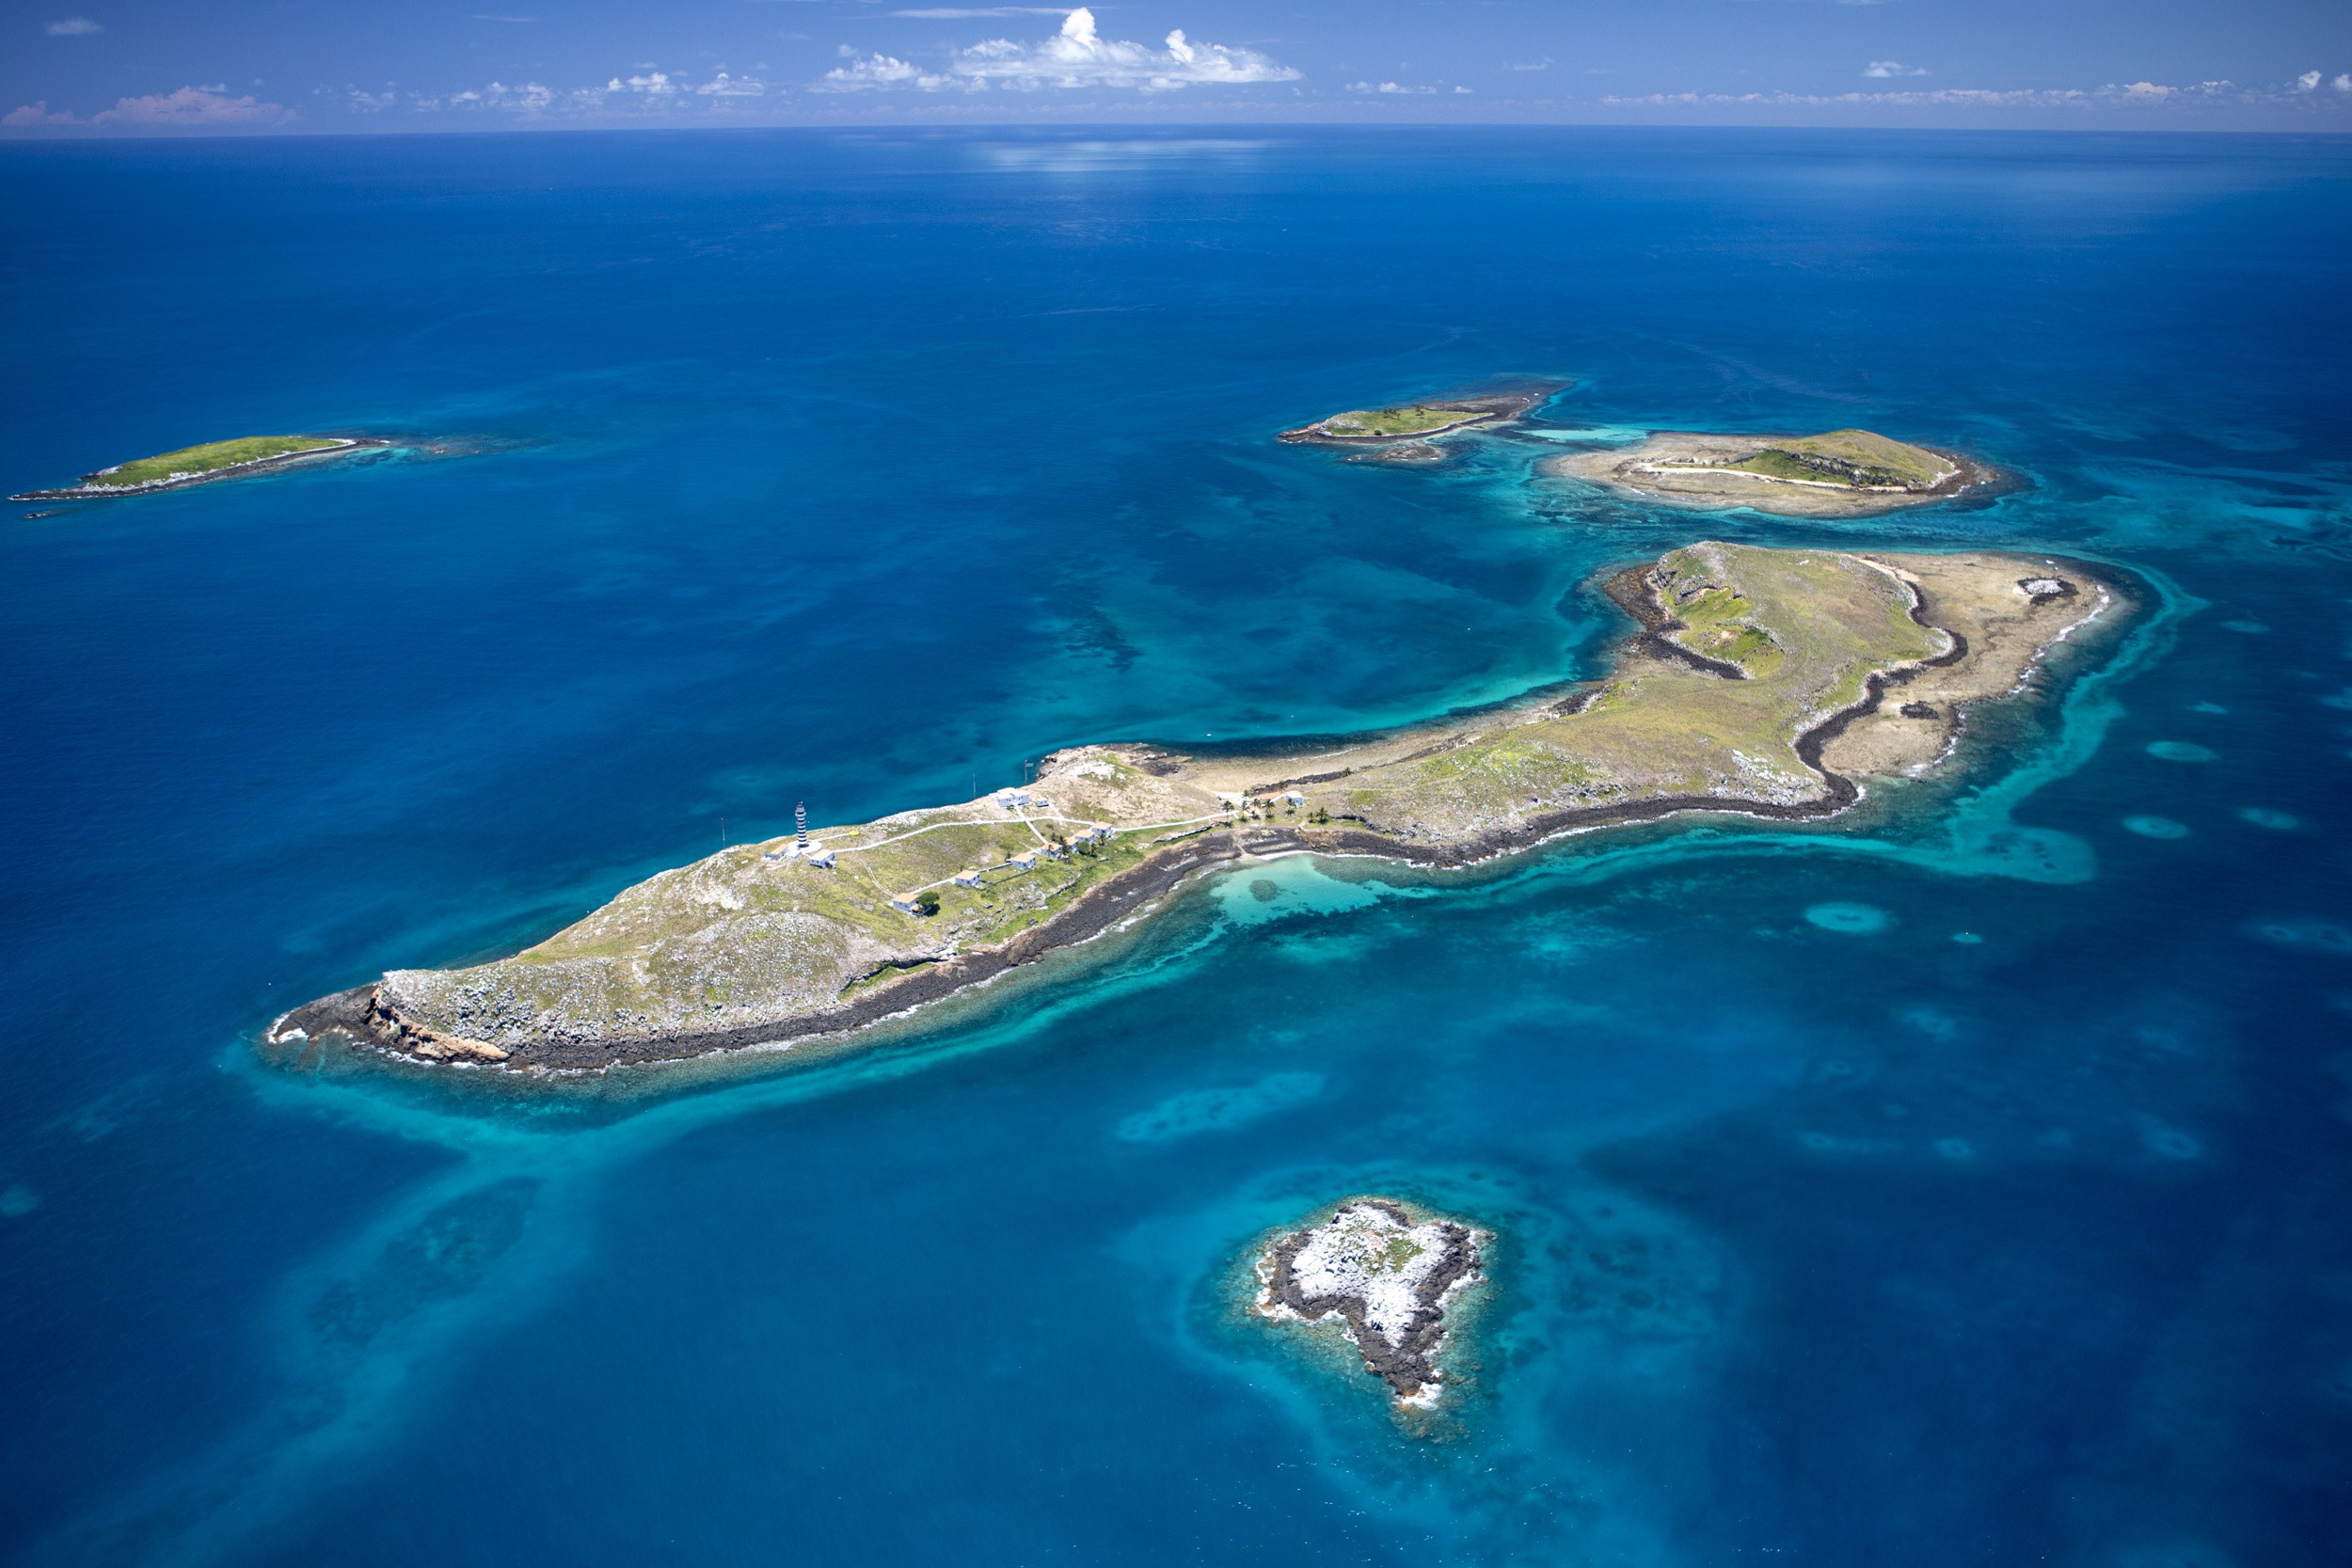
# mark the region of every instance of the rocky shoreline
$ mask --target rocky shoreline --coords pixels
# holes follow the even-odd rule
[[[893,954],[840,987],[835,998],[789,1016],[707,1028],[596,1028],[555,1022],[529,1037],[491,1043],[463,1007],[425,1022],[389,997],[385,981],[324,997],[288,1013],[268,1027],[264,1041],[280,1050],[336,1035],[389,1058],[511,1073],[575,1073],[838,1037],[903,1016],[1103,933],[1140,913],[1190,877],[1244,860],[1300,853],[1382,859],[1433,870],[1467,867],[1573,833],[1698,812],[1776,821],[1820,820],[1849,809],[1862,795],[1855,779],[1824,760],[1825,751],[1860,720],[1880,725],[1886,692],[1932,673],[1945,682],[1973,650],[1967,636],[1936,617],[1915,580],[1906,612],[1914,626],[1942,632],[1948,640],[1925,657],[1867,673],[1851,703],[1814,717],[1790,742],[1813,782],[1805,799],[1771,800],[1732,794],[1652,794],[1485,817],[1439,836],[1413,828],[1379,827],[1336,799],[1329,814],[1278,813],[1279,791],[1327,778],[1351,784],[1350,769],[1224,788],[1241,806],[1144,852],[1007,939]],[[2087,610],[2026,651],[2014,638],[1993,662],[2000,683],[1975,694],[1945,695],[1915,727],[1954,729],[1960,705],[2010,690],[2055,641],[2103,615],[2115,595],[2105,575],[2080,563],[2015,560],[2024,576],[2010,592],[2034,607],[2089,597]],[[1681,627],[1651,591],[1651,566],[1618,572],[1602,586],[1641,626],[1625,657],[1696,667],[1720,679],[1747,678],[1738,668],[1693,654],[1673,639]],[[1192,760],[1148,747],[1119,748],[1141,775],[1181,773]],[[1397,736],[1406,758],[1443,752],[1451,742],[1444,726]],[[1268,760],[1228,759],[1219,766],[1237,779],[1281,771]],[[1547,710],[1571,711],[1598,689],[1580,687]],[[1541,692],[1521,705],[1545,707]]]
[[[1263,1320],[1312,1323],[1336,1322],[1361,1357],[1366,1371],[1386,1385],[1396,1407],[1427,1410],[1438,1405],[1450,1381],[1444,1365],[1454,1332],[1448,1314],[1462,1292],[1484,1280],[1481,1253],[1494,1239],[1492,1234],[1450,1217],[1422,1212],[1395,1198],[1368,1195],[1341,1201],[1320,1221],[1280,1237],[1260,1254],[1253,1266],[1260,1288],[1252,1309]]]
[[[1949,467],[1935,483],[1914,488],[1852,486],[1777,478],[1714,466],[1738,460],[1775,438],[1660,432],[1635,446],[1600,451],[1574,452],[1545,460],[1539,470],[1550,476],[1582,480],[1651,502],[1698,509],[1744,508],[1786,516],[1843,518],[1870,516],[1970,495],[1987,497],[2017,487],[2018,481],[2002,470],[1961,453],[1934,448],[1917,447]]]
[[[8,496],[10,502],[50,501],[114,499],[174,489],[309,461],[347,455],[358,451],[390,447],[392,441],[374,437],[319,437],[335,444],[283,453],[213,469],[132,485],[110,485],[95,483],[99,475],[89,475],[75,485],[30,491]]]
[[[774,1022],[723,1029],[638,1036],[612,1035],[557,1041],[527,1054],[405,1021],[384,998],[380,982],[328,995],[292,1010],[272,1023],[263,1038],[280,1047],[332,1034],[392,1057],[519,1070],[583,1071],[790,1045],[803,1040],[843,1035],[900,1016],[1100,935],[1200,871],[1240,859],[1246,851],[1230,832],[1186,840],[1113,877],[1059,912],[1006,943],[914,966],[903,979],[831,1008]]]
[[[1565,383],[1534,383],[1498,392],[1434,400],[1398,407],[1460,415],[1455,419],[1425,427],[1389,433],[1343,425],[1348,415],[1335,415],[1279,433],[1276,439],[1284,444],[1371,449],[1353,461],[1380,461],[1422,464],[1443,460],[1443,450],[1428,444],[1431,438],[1479,427],[1510,424],[1565,388]]]

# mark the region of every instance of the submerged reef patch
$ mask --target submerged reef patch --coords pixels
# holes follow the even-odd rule
[[[1120,1140],[1140,1143],[1157,1143],[1233,1128],[1307,1102],[1320,1096],[1326,1084],[1322,1074],[1303,1071],[1272,1074],[1248,1085],[1187,1091],[1173,1095],[1146,1110],[1122,1119],[1116,1132]]]
[[[1870,905],[1846,901],[1827,901],[1810,906],[1804,911],[1805,921],[1822,929],[1846,934],[1876,934],[1891,928],[1896,920],[1889,912]]]

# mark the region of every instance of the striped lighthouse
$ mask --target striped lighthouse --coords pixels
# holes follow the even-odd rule
[[[799,848],[805,850],[808,841],[806,825],[807,816],[804,803],[796,803],[795,816],[797,845]]]

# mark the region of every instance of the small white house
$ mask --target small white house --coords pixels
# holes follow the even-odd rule
[[[1035,849],[1018,851],[1009,857],[1009,864],[1023,870],[1032,870],[1036,868],[1038,855]]]
[[[982,884],[984,873],[977,868],[956,873],[952,879],[955,884],[969,888],[979,888]]]
[[[1285,804],[1295,808],[1303,806],[1305,798],[1301,792],[1293,791],[1282,794],[1281,799]]]
[[[812,845],[805,855],[806,863],[815,868],[833,868],[835,863],[835,851]]]

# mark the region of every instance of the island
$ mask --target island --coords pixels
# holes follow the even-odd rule
[[[369,438],[310,436],[269,436],[245,437],[202,444],[111,467],[84,476],[73,485],[10,495],[10,501],[70,500],[118,497],[169,489],[350,452],[363,448],[387,446],[388,442]]]
[[[1561,388],[1559,384],[1544,384],[1487,394],[1336,413],[1300,427],[1280,432],[1276,439],[1286,444],[1310,444],[1365,449],[1349,460],[1413,465],[1442,462],[1447,452],[1429,438],[1455,432],[1512,423]]]
[[[741,846],[651,878],[521,954],[461,969],[403,970],[291,1011],[265,1031],[268,1043],[310,1050],[327,1036],[405,1061],[562,1073],[843,1036],[979,984],[1142,915],[1186,879],[1247,859],[1303,852],[1459,868],[1569,833],[1698,811],[1783,821],[1827,817],[1853,804],[1867,781],[1946,767],[1965,708],[2042,689],[2026,676],[2054,645],[2122,621],[2134,597],[2122,574],[2080,562],[2001,553],[1848,552],[1701,542],[1614,573],[1600,586],[1638,622],[1604,679],[1534,692],[1509,705],[1339,743],[1204,756],[1149,743],[1089,744],[1054,753],[1025,788]]]
[[[1741,436],[1661,433],[1631,448],[1563,455],[1543,465],[1547,473],[1592,482],[1643,499],[1695,508],[1744,507],[1788,516],[1855,518],[1940,500],[1997,483],[1998,473],[1965,457],[1905,443],[1865,430],[1848,429],[1804,436]]]
[[[1368,1196],[1346,1199],[1263,1248],[1253,1265],[1260,1287],[1251,1311],[1265,1320],[1337,1330],[1359,1355],[1364,1370],[1386,1385],[1398,1410],[1436,1408],[1449,1384],[1460,1380],[1447,1367],[1459,1359],[1451,1318],[1464,1292],[1484,1282],[1481,1252],[1495,1240],[1491,1233],[1388,1196]]]

